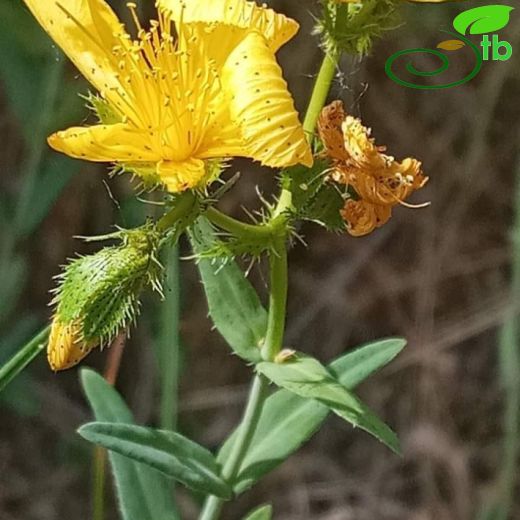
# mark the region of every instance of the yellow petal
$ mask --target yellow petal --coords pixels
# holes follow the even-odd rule
[[[176,193],[195,187],[204,179],[206,172],[204,161],[195,158],[191,158],[184,161],[177,162],[175,161],[162,161],[157,164],[157,173],[169,192]]]
[[[297,22],[268,8],[259,6],[254,1],[238,0],[158,0],[157,4],[158,8],[176,22],[191,23],[197,22],[210,23],[221,23],[242,28],[249,28],[259,30],[268,41],[271,50],[275,51],[292,38],[298,30],[299,26]]]
[[[118,19],[107,3],[102,0],[23,0],[41,25],[54,41],[58,44],[80,71],[101,93],[120,86],[115,76],[117,65],[112,58],[112,47],[122,44],[122,37],[124,30]]]
[[[72,367],[81,361],[97,345],[88,344],[80,339],[80,329],[75,323],[64,324],[55,319],[52,324],[47,349],[47,357],[51,369],[55,371],[64,370]]]
[[[242,155],[255,159],[268,166],[275,167],[285,167],[300,163],[308,166],[312,165],[312,154],[306,139],[286,83],[282,76],[282,72],[264,37],[257,31],[248,34],[229,56],[222,70],[222,88],[228,99],[231,119],[239,128],[244,140]]]
[[[111,125],[97,125],[89,127],[74,127],[52,134],[48,139],[49,145],[54,149],[72,157],[101,162],[154,162],[160,160],[160,156],[152,150],[151,143],[148,142],[148,134],[137,132],[127,125],[122,123]]]

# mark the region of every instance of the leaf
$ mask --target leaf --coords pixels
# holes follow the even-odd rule
[[[399,443],[395,433],[378,418],[353,394],[337,381],[329,371],[316,359],[302,354],[298,354],[283,363],[267,362],[261,362],[256,365],[256,369],[277,385],[305,398],[314,399],[325,405],[338,415],[354,426],[362,428],[382,442],[395,452],[399,454]]]
[[[280,464],[299,448],[304,442],[316,432],[329,413],[329,409],[316,401],[302,398],[286,390],[279,390],[266,400],[256,429],[248,451],[241,465],[237,477],[233,483],[235,492],[239,493],[250,487],[257,480]],[[370,375],[394,359],[404,347],[406,343],[403,339],[388,339],[375,342],[359,348],[337,359],[329,365],[329,371],[350,391]],[[235,430],[222,447],[218,456],[219,461],[226,460],[239,430]]]
[[[467,10],[458,15],[454,20],[453,25],[456,30],[463,35],[468,34],[468,29],[470,34],[483,34],[495,32],[505,27],[509,23],[510,13],[514,8],[506,5],[488,5]]]
[[[181,482],[189,488],[226,499],[231,498],[232,492],[230,487],[222,478],[219,473],[219,467],[213,455],[203,447],[175,432],[160,430],[129,424],[122,424],[107,422],[95,422],[81,426],[78,431],[81,436],[90,441],[129,458],[135,461],[143,463],[169,477]]]
[[[245,517],[244,520],[271,520],[272,516],[272,505],[264,505],[254,510]]]
[[[466,45],[463,41],[455,39],[451,39],[453,40],[447,40],[443,41],[438,44],[437,43],[437,48],[450,51],[455,51],[460,49]]]
[[[264,338],[267,327],[267,313],[260,301],[256,292],[241,270],[235,262],[229,259],[216,259],[200,258],[197,263],[206,294],[210,314],[215,326],[237,355],[250,362],[258,362],[261,358],[259,348]],[[195,253],[200,254],[211,247],[215,241],[215,236],[210,224],[203,218],[199,218],[197,222],[191,229],[190,238]]]
[[[133,461],[123,456],[113,452],[109,452],[110,461],[114,475],[120,507],[124,520],[177,520],[169,480],[158,472],[142,464]],[[132,414],[117,391],[102,377],[94,371],[84,368],[81,372],[82,385],[97,420],[102,421],[125,423],[133,423]]]

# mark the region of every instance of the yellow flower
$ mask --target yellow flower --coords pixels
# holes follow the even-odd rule
[[[64,370],[73,367],[89,354],[92,349],[97,346],[96,344],[88,343],[81,339],[81,327],[75,322],[64,324],[56,316],[53,320],[49,337],[47,349],[47,356],[49,364],[52,370],[57,371]]]
[[[410,206],[405,201],[413,192],[423,187],[429,179],[423,174],[420,162],[412,158],[407,158],[400,162],[385,153],[386,147],[376,145],[370,130],[364,126],[360,120],[346,114],[341,101],[335,101],[323,109],[318,124],[318,129],[326,154],[332,160],[331,178],[338,183],[352,187],[360,201],[347,202],[343,215],[348,224],[349,231],[355,230],[356,236],[368,233],[388,221],[391,215],[391,208],[399,204]]]
[[[149,30],[143,29],[137,17],[135,3],[127,3],[137,27],[137,38],[133,40],[104,0],[24,0],[39,22],[118,115],[120,122],[86,127],[76,127],[51,135],[48,142],[53,148],[74,157],[95,161],[120,163],[137,171],[153,169],[168,190],[175,192],[194,187],[207,180],[205,160],[238,156],[249,157],[271,167],[285,167],[299,163],[312,165],[312,155],[274,53],[297,32],[297,23],[269,9],[244,0],[161,0],[157,2],[158,20],[151,20]]]

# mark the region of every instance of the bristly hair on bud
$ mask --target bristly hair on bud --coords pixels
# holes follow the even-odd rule
[[[157,254],[161,235],[152,224],[133,230],[121,230],[118,234],[122,243],[105,248],[97,253],[72,260],[58,277],[59,281],[52,304],[56,307],[48,347],[48,359],[52,370],[62,370],[74,366],[95,347],[109,344],[116,335],[135,321],[140,309],[139,298],[143,289],[147,286],[162,294],[161,282],[163,269],[157,258]]]
[[[340,52],[362,56],[369,53],[374,39],[379,38],[383,32],[396,28],[399,20],[397,9],[398,0],[367,0],[347,2],[341,2],[337,0],[322,0],[323,7],[322,15],[318,22],[315,32],[321,36],[324,48],[326,52],[333,55]]]

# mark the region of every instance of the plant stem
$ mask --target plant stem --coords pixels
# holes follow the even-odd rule
[[[0,392],[21,372],[42,352],[43,352],[46,345],[50,329],[51,328],[47,326],[25,345],[8,361],[0,368]]]
[[[287,226],[286,233],[274,238],[274,249],[270,255],[270,298],[267,333],[262,352],[263,359],[272,361],[282,349],[285,326],[288,283],[287,244]],[[267,382],[263,376],[257,374],[254,378],[245,411],[239,429],[238,437],[233,445],[231,454],[222,468],[222,476],[232,483],[234,478],[247,451],[261,414],[263,404],[267,395]],[[338,58],[326,54],[317,77],[303,126],[309,140],[312,141],[317,120],[326,100],[336,69]],[[257,234],[262,227],[244,224],[222,214],[211,207],[205,214],[211,221],[230,232],[253,232]],[[199,520],[217,520],[224,502],[216,496],[208,496],[205,502]],[[291,191],[283,189],[281,193],[271,222],[286,218],[284,214],[292,205]],[[267,230],[272,226],[264,226]]]
[[[92,516],[93,520],[104,520],[105,516],[105,495],[106,473],[106,462],[107,456],[106,449],[96,445],[93,450],[92,501]],[[115,338],[110,347],[104,375],[105,380],[114,387],[120,369],[122,357],[126,341],[126,333],[122,332]]]
[[[338,61],[338,57],[327,53],[324,58],[314,86],[304,121],[303,128],[310,142],[313,140],[314,132],[320,113],[325,103],[335,74]]]
[[[237,236],[251,236],[255,237],[268,236],[272,235],[272,228],[268,225],[259,225],[249,224],[233,218],[221,212],[213,207],[209,207],[204,214],[213,224],[224,230]]]
[[[268,324],[265,341],[262,350],[262,356],[264,360],[273,361],[282,348],[285,325],[288,284],[288,272],[287,251],[285,239],[279,241],[273,252],[269,255],[270,269],[270,288]]]
[[[262,408],[267,392],[267,381],[262,375],[256,375],[253,380],[246,408],[238,431],[238,435],[231,452],[222,469],[222,475],[227,481],[232,481],[239,469],[244,456],[246,453],[259,420]],[[218,518],[224,502],[216,496],[211,496],[207,498],[200,516],[200,520],[215,520]]]
[[[167,249],[165,256],[165,262],[167,273],[165,299],[161,307],[161,328],[158,347],[157,351],[160,365],[161,385],[160,424],[161,428],[172,431],[176,429],[177,422],[178,386],[180,347],[179,327],[180,323],[180,296],[179,255],[178,244]]]
[[[512,306],[500,330],[498,347],[499,353],[500,382],[504,392],[505,405],[503,414],[503,435],[502,458],[498,478],[498,495],[483,517],[495,520],[507,520],[511,515],[515,488],[518,481],[518,458],[520,454],[520,353],[518,316],[520,299],[520,161],[517,167],[515,210],[516,214],[512,237],[512,271],[510,288],[512,299]]]
[[[175,206],[160,218],[156,226],[158,231],[165,232],[176,225],[180,221],[187,219],[193,211],[197,203],[197,197],[192,191],[186,191],[177,198]]]

